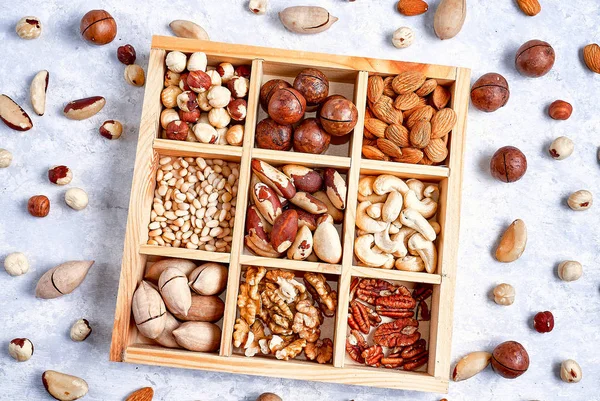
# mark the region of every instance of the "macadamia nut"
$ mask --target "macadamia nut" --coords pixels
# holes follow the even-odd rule
[[[12,161],[13,157],[11,152],[5,149],[0,149],[0,168],[5,168],[9,167]]]
[[[177,51],[172,51],[167,54],[166,59],[166,64],[168,69],[176,73],[180,73],[184,71],[186,67],[187,62],[187,58],[185,54],[181,52]]]
[[[28,261],[24,253],[17,252],[7,255],[4,261],[4,267],[7,273],[12,276],[19,276],[24,274],[28,272],[30,267]]]
[[[77,188],[70,188],[65,194],[65,201],[68,206],[75,210],[82,210],[86,208],[89,201],[87,193],[83,189]]]
[[[578,280],[582,276],[583,270],[581,263],[574,261],[564,261],[559,264],[558,269],[558,274],[561,280],[569,282]]]
[[[190,71],[201,71],[205,72],[207,65],[207,57],[205,53],[201,52],[196,52],[191,54],[187,63],[187,69]]]
[[[24,362],[30,359],[34,352],[34,347],[32,343],[29,339],[25,338],[17,338],[12,340],[9,344],[8,349],[9,355],[19,362]]]
[[[229,103],[231,99],[231,94],[230,90],[224,87],[220,86],[216,86],[208,91],[207,99],[210,105],[214,108],[222,108],[226,107]]]

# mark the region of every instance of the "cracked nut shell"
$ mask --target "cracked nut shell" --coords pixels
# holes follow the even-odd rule
[[[259,122],[256,128],[256,144],[259,148],[284,151],[289,151],[292,147],[292,126],[279,123],[270,118],[268,118]]]
[[[510,92],[508,83],[502,75],[495,73],[487,73],[482,76],[476,81],[471,89],[471,99],[473,106],[482,111],[487,112],[493,112],[506,105],[510,96]]]
[[[312,68],[308,68],[301,71],[296,77],[292,87],[302,94],[306,100],[307,104],[310,106],[314,106],[320,103],[328,96],[329,88],[329,82],[326,76],[320,70]]]
[[[92,10],[84,15],[80,23],[80,32],[84,39],[93,44],[98,45],[105,45],[113,41],[117,33],[117,25],[113,17],[106,10]]]
[[[491,159],[490,166],[491,173],[493,177],[505,183],[509,183],[517,181],[523,177],[527,170],[527,160],[525,156],[518,148],[511,146],[506,146],[497,150]]]
[[[292,86],[288,82],[280,79],[274,79],[268,81],[264,84],[262,86],[260,90],[260,102],[261,106],[265,112],[268,112],[268,108],[269,102],[272,96],[277,90],[286,88],[290,88]]]
[[[566,101],[560,100],[555,100],[549,107],[548,111],[549,115],[552,119],[559,120],[567,120],[571,116],[573,109],[572,105]]]
[[[302,119],[306,110],[306,101],[300,92],[292,88],[284,88],[274,92],[269,100],[268,111],[269,116],[277,123],[287,125],[296,123]]]
[[[342,98],[332,98],[324,103],[319,113],[320,122],[325,131],[334,136],[343,136],[351,132],[354,128],[357,122],[358,116],[358,112],[354,104],[349,100]]]
[[[527,371],[530,362],[528,353],[522,345],[515,341],[508,341],[498,345],[494,350],[492,354],[492,366],[493,370],[504,378],[511,379],[517,378]]]
[[[548,73],[553,67],[555,60],[555,51],[549,43],[539,40],[530,40],[522,45],[517,52],[515,60],[515,65],[520,74],[532,78],[540,77]]]
[[[293,136],[293,145],[294,151],[313,154],[322,154],[327,151],[331,141],[331,135],[324,130],[316,118],[308,118],[303,121],[295,128]]]

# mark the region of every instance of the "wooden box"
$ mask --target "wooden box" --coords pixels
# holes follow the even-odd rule
[[[465,137],[471,70],[461,68],[266,48],[168,37],[154,37],[152,42],[133,181],[110,357],[113,361],[198,369],[226,372],[389,388],[437,392],[447,392],[450,368],[452,326]],[[240,162],[240,170],[237,213],[243,216],[247,207],[251,159],[256,158],[276,164],[293,163],[316,167],[333,167],[347,173],[348,196],[342,240],[344,252],[341,265],[259,257],[244,250],[244,218],[235,221],[231,254],[146,245],[158,162],[161,155],[194,156],[225,159]],[[248,358],[234,353],[232,343],[233,327],[237,311],[236,302],[242,269],[251,265],[292,269],[298,272],[321,272],[337,281],[339,302],[335,327],[333,365],[322,365],[300,361],[282,361],[264,358]],[[353,251],[357,186],[361,174],[393,174],[403,178],[415,178],[438,184],[441,192],[438,218],[442,228],[438,240],[439,259],[436,274],[406,272],[356,266]],[[139,335],[131,314],[132,296],[143,276],[146,264],[158,257],[175,257],[229,264],[229,277],[225,297],[225,313],[222,323],[222,336],[220,353],[211,354],[164,348],[154,345]],[[449,155],[445,166],[416,165],[362,159],[361,154],[368,74],[392,75],[409,70],[418,70],[448,87],[452,94],[451,106],[457,114],[458,121],[449,138]],[[160,98],[165,72],[165,56],[171,49],[189,53],[200,51],[207,53],[209,64],[227,62],[252,65],[244,143],[242,147],[224,146],[159,139],[160,129],[159,118],[162,107]],[[430,283],[434,285],[429,334],[429,361],[425,372],[410,372],[362,367],[348,362],[345,350],[350,282],[353,277],[370,277],[414,283]],[[275,76],[292,77],[305,67],[320,68],[332,82],[332,93],[342,93],[354,99],[359,113],[358,123],[350,141],[345,145],[334,147],[324,155],[314,155],[258,149],[254,147],[254,134],[259,115],[258,97],[261,83]]]

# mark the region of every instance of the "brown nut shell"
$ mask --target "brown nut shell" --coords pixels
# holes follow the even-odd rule
[[[274,79],[269,81],[262,85],[260,92],[260,102],[262,109],[266,112],[268,112],[268,107],[271,97],[277,90],[286,88],[290,88],[292,86],[288,82],[280,79]]]
[[[300,92],[292,88],[286,88],[277,90],[273,93],[269,101],[268,109],[268,113],[271,118],[278,123],[287,125],[296,123],[302,119],[306,110],[306,101]]]
[[[256,144],[259,148],[284,151],[289,151],[292,147],[292,137],[293,133],[291,125],[285,125],[277,122],[270,118],[266,118],[258,123],[256,129]]]
[[[539,40],[530,40],[522,45],[517,52],[515,60],[515,65],[520,74],[532,78],[540,77],[548,73],[553,67],[555,60],[555,51],[549,43]]]
[[[509,99],[510,93],[508,84],[506,80],[502,75],[495,73],[487,73],[482,76],[476,81],[471,89],[471,100],[474,106],[478,109],[485,112],[493,112],[506,105]]]
[[[324,103],[320,111],[319,118],[324,129],[330,134],[334,136],[342,136],[351,132],[354,128],[357,122],[358,116],[358,112],[354,104],[350,101],[346,99],[334,98],[336,99],[331,99]]]
[[[517,181],[523,177],[527,170],[527,160],[525,156],[518,148],[511,146],[506,146],[499,149],[493,156],[490,163],[490,168],[492,176],[497,179],[504,182],[509,183]]]
[[[492,353],[492,362],[491,362],[493,370],[504,378],[511,379],[517,378],[527,371],[530,362],[528,353],[522,345],[515,341],[507,341],[497,346]]]
[[[80,32],[84,39],[93,44],[98,45],[105,45],[111,42],[115,39],[117,32],[117,25],[113,17],[106,10],[92,10],[84,15],[80,23]]]
[[[224,313],[224,302],[217,296],[211,296],[197,295],[193,294],[191,298],[192,302],[186,316],[175,312],[173,315],[178,319],[184,321],[215,322],[222,318]]]
[[[329,82],[326,76],[320,70],[312,68],[308,68],[301,71],[296,77],[293,84],[293,88],[300,92],[305,98],[308,105],[313,106],[319,104],[328,96],[329,88]]]
[[[312,118],[308,118],[303,121],[295,128],[293,138],[293,145],[294,151],[299,152],[315,154],[321,154],[327,151],[331,141],[331,135],[327,133],[319,123],[319,120]]]

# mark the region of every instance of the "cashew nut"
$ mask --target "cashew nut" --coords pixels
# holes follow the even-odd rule
[[[401,193],[394,191],[392,191],[388,196],[386,201],[383,206],[381,216],[382,220],[386,222],[391,222],[397,219],[402,209],[403,205],[403,198]]]
[[[378,195],[382,195],[388,193],[392,191],[397,191],[404,195],[405,193],[409,191],[409,188],[405,182],[401,179],[395,176],[391,175],[379,175],[373,183],[373,191]]]
[[[406,208],[411,208],[417,210],[424,218],[428,219],[435,215],[438,205],[439,204],[432,199],[427,197],[422,200],[419,200],[417,194],[413,190],[409,190],[404,196],[404,202]]]
[[[392,224],[394,223],[390,224],[389,231],[390,235],[397,234],[399,232],[400,228],[395,225],[396,224]]]
[[[420,257],[416,256],[405,256],[404,258],[400,258],[395,260],[395,268],[399,270],[415,272],[420,272],[426,269],[425,268],[423,261]]]
[[[417,232],[409,227],[402,227],[399,231],[392,239],[395,243],[398,243],[398,248],[392,255],[398,258],[403,258],[408,255],[408,241],[411,236]]]
[[[380,232],[374,234],[375,243],[377,247],[386,253],[393,254],[398,248],[401,243],[403,246],[403,242],[398,243],[398,241],[395,241],[390,238],[389,229],[389,224],[386,229]]]
[[[439,188],[434,185],[430,185],[425,188],[425,189],[423,193],[426,198],[430,198],[431,199],[435,202],[439,202]]]
[[[382,203],[375,203],[368,207],[366,211],[369,216],[374,219],[380,219],[381,217],[382,209],[384,204]]]
[[[367,176],[359,179],[358,192],[358,202],[369,201],[375,203],[386,202],[387,194],[382,195],[378,195],[373,193],[373,184],[377,177],[375,176]]]
[[[441,227],[440,224],[432,219],[428,220],[428,221],[433,228],[437,236],[441,231]]]
[[[388,258],[388,261],[380,268],[387,269],[392,269],[394,267],[394,263],[395,261],[393,257],[392,258]],[[376,245],[372,248],[372,251],[377,254],[386,254],[386,252],[385,252]]]
[[[368,266],[373,267],[380,267],[389,264],[389,260],[392,259],[393,261],[393,256],[389,254],[381,253],[382,254],[377,253],[372,250],[372,246],[374,242],[374,236],[371,234],[362,236],[355,238],[355,253],[358,259],[363,263]]]
[[[424,196],[425,184],[419,180],[414,179],[410,179],[406,181],[406,183],[410,190],[414,191],[417,196],[418,200],[422,200]]]
[[[425,266],[425,270],[429,273],[434,273],[437,267],[437,251],[435,246],[433,242],[425,239],[423,235],[418,233],[410,237],[408,244],[409,251],[416,251],[423,261]]]
[[[434,241],[436,238],[436,234],[434,229],[431,225],[418,211],[414,209],[409,208],[402,211],[400,215],[400,220],[402,224],[406,226],[414,229],[423,235],[426,240],[430,241]]]
[[[386,229],[387,225],[385,222],[375,220],[368,215],[367,216],[366,210],[372,203],[368,201],[364,201],[359,204],[357,208],[356,215],[356,226],[360,229],[366,231],[370,233],[374,233],[382,231]]]

